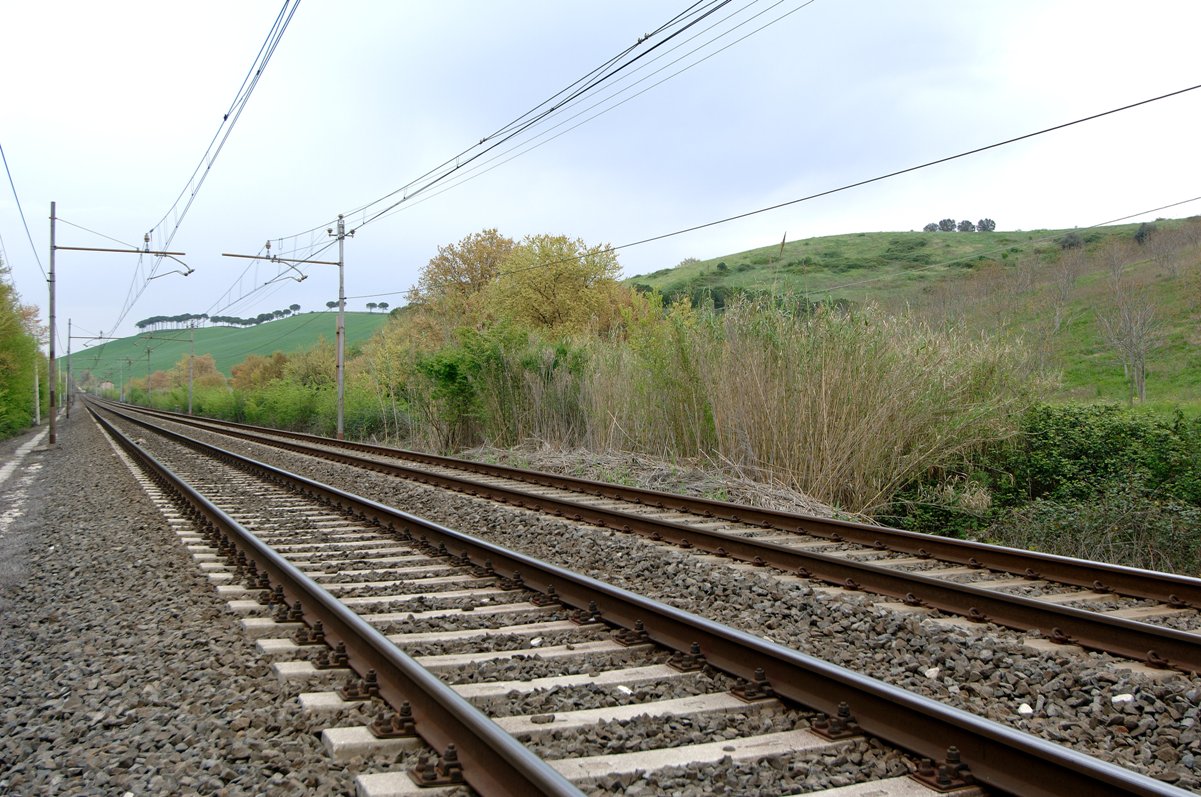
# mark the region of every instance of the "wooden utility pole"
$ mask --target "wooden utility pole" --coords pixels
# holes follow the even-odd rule
[[[149,234],[144,236],[146,249],[120,249],[85,247],[57,246],[55,237],[56,213],[56,203],[52,200],[50,208],[50,246],[48,282],[49,288],[49,357],[48,372],[49,392],[49,437],[48,444],[56,444],[57,368],[55,355],[56,313],[55,251],[62,250],[146,255],[169,258],[184,266],[186,271],[167,272],[187,276],[194,271],[176,256],[186,256],[185,252],[152,251],[149,247]]]

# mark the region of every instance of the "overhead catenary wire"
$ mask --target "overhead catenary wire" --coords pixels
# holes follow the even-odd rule
[[[435,192],[415,191],[402,203],[397,203],[369,221],[378,221],[404,210],[417,206],[507,163],[556,139],[597,118],[614,110],[717,55],[812,4],[815,0],[809,0],[731,42],[638,91],[547,138],[550,133],[633,88],[737,29],[782,4],[784,0],[779,1],[658,69],[629,86],[605,97],[530,139],[515,144],[507,150],[499,152],[467,170]],[[365,222],[354,229],[365,226]]]
[[[300,0],[285,0],[243,81],[204,153],[187,182],[171,206],[159,221],[146,234],[151,236],[175,213],[174,224],[158,249],[169,248],[244,110],[299,6]],[[122,323],[154,277],[163,259],[159,256],[143,275],[141,261],[137,266],[125,301],[113,326],[114,330]],[[182,210],[178,210],[181,202],[184,202]]]
[[[552,111],[565,105],[577,96],[581,85],[596,85],[609,79],[620,70],[606,74],[604,70],[619,64],[620,60],[673,25],[699,13],[702,19],[729,4],[732,0],[699,0],[649,33],[639,38],[635,44],[628,47],[557,92],[478,141],[408,182],[376,199],[359,206],[342,215],[349,217],[365,212],[375,205],[385,201],[447,168],[451,173],[462,168],[483,153],[470,154],[497,137],[511,137],[515,129],[528,127],[545,106],[549,106]],[[335,223],[332,220],[297,233],[281,236],[279,240],[296,238],[323,230]],[[699,20],[694,20],[681,30],[686,30]],[[648,52],[659,46],[658,41]]]
[[[43,265],[39,254],[37,248],[34,244],[26,219],[23,209],[7,159],[2,146],[0,146],[0,158],[3,162],[13,196],[33,254],[39,268],[44,278],[48,281],[49,277]]]
[[[616,246],[600,247],[596,251],[600,253],[614,252],[746,218],[878,182],[1008,145],[1143,106],[1155,102],[1182,95],[1200,88],[1201,84],[1191,86],[1027,133],[869,178],[853,182],[795,199],[664,233],[651,236]],[[415,287],[403,290],[382,292],[347,298],[372,298],[403,295],[411,296],[416,293]],[[577,258],[566,258],[559,260],[538,264],[506,272],[511,273],[548,268],[561,263],[570,262]],[[335,241],[330,241],[308,256],[313,258],[333,245]]]
[[[410,201],[451,176],[464,170],[487,154],[508,143],[537,124],[574,107],[587,94],[607,82],[615,80],[622,72],[671,42],[729,4],[730,0],[706,4],[696,3],[651,33],[639,38],[638,42],[541,103],[492,133],[480,139],[478,143],[407,183],[379,198],[345,213],[348,218],[362,214],[364,220],[351,228],[356,230],[382,217],[396,207]],[[783,0],[779,1],[725,31],[691,52],[695,52],[779,5]],[[625,61],[620,60],[679,22],[683,25]],[[280,251],[284,251],[283,240],[302,238],[327,225],[272,239],[281,243]],[[365,212],[398,194],[403,194],[401,199],[368,216]],[[726,20],[747,9],[758,0],[754,0],[729,14]],[[808,0],[790,13],[812,4],[816,0]],[[694,38],[717,26],[719,22],[700,31]],[[636,72],[644,67],[645,63],[630,70]],[[691,67],[686,67],[670,76],[673,77]],[[657,55],[647,61],[652,62],[663,56]],[[524,153],[517,153],[504,162]],[[584,121],[591,121],[599,113]],[[293,251],[305,248],[299,245]],[[315,257],[310,251],[308,257]]]
[[[347,216],[365,213],[368,209],[403,192],[405,197],[351,228],[351,232],[385,216],[398,207],[413,200],[456,173],[463,173],[462,179],[421,200],[430,198],[471,179],[470,173],[485,164],[509,154],[504,159],[484,171],[489,171],[541,145],[537,144],[518,152],[512,152],[605,103],[745,26],[781,5],[786,0],[779,0],[714,36],[629,86],[609,94],[523,144],[515,139],[541,121],[546,121],[579,105],[590,92],[611,81],[620,82],[722,25],[759,1],[751,0],[728,15],[668,48],[670,43],[730,4],[732,0],[712,0],[708,2],[696,2],[604,63],[463,151],[400,187],[379,198],[348,212]],[[330,222],[295,234],[274,238],[276,256],[304,254],[300,260],[313,260],[333,246],[336,240],[324,240],[318,245],[310,238],[335,223]],[[799,5],[730,43],[643,89],[632,96],[579,122],[549,139],[553,140],[644,93],[813,3],[817,0],[805,0]],[[677,23],[681,26],[628,60],[621,60]],[[468,165],[513,141],[510,150],[503,150],[469,170]],[[238,298],[235,303],[263,289],[265,284]],[[245,275],[244,271],[223,296],[229,294]],[[298,243],[305,236],[310,236],[308,245]],[[618,78],[624,70],[629,70],[625,78]],[[287,240],[295,242],[289,247],[283,243]],[[660,48],[666,48],[659,54],[651,55]],[[496,138],[493,144],[479,149]]]
[[[514,131],[506,134],[497,141],[475,154],[460,162],[456,162],[456,167],[416,188],[411,188],[414,183],[410,183],[406,188],[410,188],[402,199],[395,202],[367,217],[352,229],[356,231],[384,217],[395,208],[417,196],[429,190],[463,169],[469,164],[481,158],[488,153],[513,139],[519,134],[528,130],[538,121],[549,119],[552,115],[560,112],[572,106],[577,100],[583,96],[582,90],[573,94],[569,99],[557,104],[546,111],[538,115],[535,119],[521,125]],[[676,37],[681,36],[692,27],[698,24],[720,8],[726,5],[726,2],[722,2],[702,16],[690,22],[678,31],[674,31],[661,41],[657,42],[647,51],[636,56],[630,61],[623,64],[605,78],[610,79],[617,75],[620,71],[625,69],[635,63],[639,60],[646,57],[652,52],[657,49],[665,46]],[[706,46],[714,41],[718,38],[728,35],[731,31],[728,30],[701,46]],[[795,10],[799,10],[811,4],[815,0],[809,0]],[[588,86],[588,89],[599,87],[602,84],[598,81]],[[590,120],[602,114],[599,113],[585,120],[585,122]],[[737,24],[734,29],[739,27],[746,22]],[[393,196],[399,192],[394,192],[388,196]],[[687,70],[681,69],[677,74]],[[384,200],[382,199],[372,205]],[[697,50],[702,49],[698,46]],[[626,91],[628,88],[621,90]],[[747,5],[742,8],[747,8]],[[638,92],[640,94],[645,92]],[[568,129],[575,129],[573,127]],[[707,59],[701,59],[702,61]],[[669,76],[674,77],[675,75]]]
[[[747,218],[882,181],[991,150],[1160,101],[1179,96],[1201,88],[1201,83],[1163,94],[1003,140],[925,162],[772,205],[644,238],[616,246],[599,247],[596,251],[604,253],[615,252]],[[540,269],[571,261],[576,258],[564,259],[513,270],[507,273]]]

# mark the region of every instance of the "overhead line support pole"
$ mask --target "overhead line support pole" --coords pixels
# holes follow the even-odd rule
[[[287,264],[316,264],[337,266],[339,271],[338,314],[336,325],[336,354],[337,420],[336,433],[337,439],[344,439],[344,354],[345,334],[344,239],[355,235],[353,230],[348,234],[345,230],[344,217],[339,214],[336,232],[334,228],[327,229],[327,234],[337,238],[339,246],[338,261],[325,261],[310,259],[301,259],[285,258],[272,255],[253,255],[230,253],[221,253],[226,257],[257,260]],[[302,274],[300,278],[292,277],[298,281],[305,278]]]
[[[49,426],[48,443],[52,445],[56,444],[57,438],[56,409],[56,382],[57,372],[55,360],[55,336],[56,332],[55,317],[55,252],[56,248],[55,241],[56,203],[52,200],[50,210],[50,243],[48,283],[49,287],[49,337],[48,352]]]
[[[69,317],[68,324],[66,375],[64,386],[64,404],[66,419],[70,419],[71,395],[71,341],[72,319]]]
[[[343,215],[339,214],[337,222],[338,256],[339,287],[338,300],[338,313],[336,329],[336,364],[337,410],[336,435],[339,440],[344,439],[344,386],[345,310],[344,270],[344,243],[346,235]],[[326,232],[333,235],[332,230]]]
[[[188,276],[193,270],[175,256],[185,256],[186,252],[152,251],[149,247],[149,235],[145,237],[146,249],[121,249],[86,247],[60,246],[56,245],[56,202],[52,201],[50,207],[50,243],[48,283],[49,289],[49,340],[48,353],[49,423],[48,445],[54,445],[57,441],[56,411],[58,402],[57,392],[58,388],[55,339],[56,335],[56,301],[55,252],[60,250],[149,255],[167,257],[187,267],[187,272],[176,272]],[[69,381],[70,366],[68,361],[68,380]],[[68,356],[71,347],[68,342]]]
[[[188,404],[187,413],[190,417],[193,413],[193,390],[194,368],[195,346],[195,322],[193,321],[190,326],[190,346],[189,368],[188,375]]]

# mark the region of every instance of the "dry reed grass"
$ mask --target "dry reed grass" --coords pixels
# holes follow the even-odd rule
[[[601,360],[587,391],[595,423],[592,448],[639,450],[665,456],[706,457],[729,462],[755,478],[782,484],[849,511],[868,514],[884,506],[902,485],[928,469],[953,464],[981,446],[1013,433],[1012,418],[1028,405],[1020,355],[1006,344],[936,331],[915,321],[886,316],[871,308],[853,313],[827,307],[805,314],[783,304],[745,301],[729,306],[724,313],[679,326],[650,359],[629,351]]]

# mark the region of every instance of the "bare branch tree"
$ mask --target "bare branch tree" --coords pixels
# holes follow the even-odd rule
[[[1173,278],[1179,277],[1181,264],[1178,255],[1178,249],[1182,248],[1183,239],[1175,230],[1161,229],[1152,234],[1147,240],[1146,246],[1153,261]]]
[[[1141,402],[1146,400],[1146,364],[1148,356],[1159,344],[1162,332],[1162,320],[1158,319],[1154,302],[1147,289],[1138,289],[1120,281],[1113,294],[1114,302],[1109,311],[1098,313],[1098,323],[1105,342],[1119,355],[1130,387],[1130,399],[1137,397]]]

